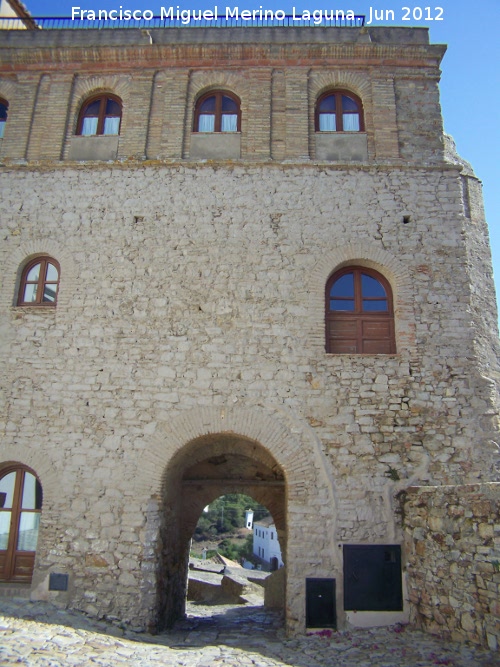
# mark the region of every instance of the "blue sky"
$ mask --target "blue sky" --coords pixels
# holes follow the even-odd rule
[[[355,13],[369,15],[370,6],[379,11],[394,11],[395,21],[383,21],[383,25],[395,25],[429,27],[431,42],[448,44],[448,50],[442,63],[441,98],[445,130],[454,137],[459,153],[471,163],[477,175],[483,182],[486,213],[490,231],[497,291],[500,296],[500,133],[498,125],[500,98],[500,42],[497,29],[500,24],[500,0],[436,0],[432,3],[413,0],[367,2],[363,0],[332,0],[324,3],[319,0],[295,0],[244,0],[239,1],[205,0],[177,0],[171,3],[165,0],[65,0],[23,0],[33,16],[71,16],[71,5],[93,10],[104,9],[151,9],[155,15],[160,14],[160,7],[179,6],[183,9],[210,9],[215,3],[220,7],[237,6],[241,9],[281,9],[290,14],[294,5],[297,11],[319,9],[352,9]],[[422,8],[424,16],[436,16],[441,13],[435,7],[442,7],[442,21],[419,20],[403,21],[403,7],[409,7],[418,19],[418,7]]]

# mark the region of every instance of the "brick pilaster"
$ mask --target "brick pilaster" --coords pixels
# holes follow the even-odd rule
[[[373,123],[375,139],[376,158],[390,158],[395,159],[399,158],[398,133],[397,129],[396,106],[393,77],[377,78],[372,80],[373,119]]]
[[[295,158],[307,159],[309,157],[308,126],[308,87],[307,83],[308,71],[303,68],[290,67],[286,70],[285,75],[286,89],[285,93],[286,107],[286,116],[285,120],[286,126],[286,158],[290,159]]]

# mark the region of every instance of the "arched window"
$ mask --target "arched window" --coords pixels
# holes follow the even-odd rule
[[[85,136],[100,135],[118,135],[120,131],[120,127],[122,111],[122,101],[116,96],[109,94],[92,97],[83,104],[80,112],[77,127],[77,134]]]
[[[326,351],[330,353],[345,354],[395,354],[394,320],[391,288],[386,279],[375,271],[362,267],[345,267],[333,275],[328,281],[326,287]]]
[[[56,305],[59,282],[60,270],[58,262],[50,257],[39,257],[29,262],[23,270],[19,292],[18,305],[34,305],[49,306]]]
[[[16,466],[3,470],[0,474],[0,581],[12,581],[27,582],[31,581],[35,557],[42,504],[42,488],[39,481],[31,471],[23,466]]]
[[[7,121],[8,109],[8,102],[4,99],[0,97],[0,139],[4,137],[5,126]]]
[[[364,131],[364,124],[362,106],[361,100],[351,92],[340,90],[335,91],[329,91],[320,96],[317,102],[315,123],[316,131],[325,132],[355,132]]]
[[[241,123],[240,102],[237,97],[229,93],[217,91],[218,92],[211,92],[199,98],[196,104],[194,118],[194,132],[239,132]]]

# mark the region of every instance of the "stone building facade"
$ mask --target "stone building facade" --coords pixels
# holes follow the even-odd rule
[[[12,530],[3,533],[0,564],[5,582],[28,581],[32,595],[154,631],[171,624],[184,610],[189,539],[204,506],[223,493],[244,492],[269,508],[277,528],[286,569],[285,614],[288,632],[304,632],[306,625],[388,623],[407,619],[416,600],[406,568],[413,542],[405,542],[401,495],[411,486],[489,484],[495,490],[498,424],[496,307],[480,184],[469,167],[445,146],[439,102],[439,66],[446,47],[430,44],[424,28],[251,28],[3,31],[0,42],[0,101],[5,105],[1,146],[1,312],[0,477],[18,485],[0,509],[0,520]],[[384,289],[383,314],[354,321],[334,313],[336,275],[374,281]],[[359,122],[353,131],[320,130],[321,100],[342,94],[355,103]],[[232,131],[202,132],[197,124],[203,99],[238,105]],[[92,116],[90,104],[104,99],[120,106],[119,131],[84,131],[85,118],[111,118],[101,110]],[[12,535],[23,532],[23,522],[39,529],[36,553],[20,553]],[[353,326],[371,329],[356,347],[340,334]],[[317,622],[318,585],[331,593],[330,606]],[[356,568],[366,569],[367,601],[355,586]],[[32,502],[21,500],[21,482],[36,484]],[[383,351],[370,335],[388,342]],[[35,269],[49,272],[41,284]]]

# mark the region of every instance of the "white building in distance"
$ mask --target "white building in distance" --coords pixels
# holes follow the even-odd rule
[[[258,521],[254,521],[253,554],[260,559],[262,563],[267,564],[272,571],[280,568],[284,566],[281,553],[280,545],[278,539],[276,527],[271,516],[269,516]]]

